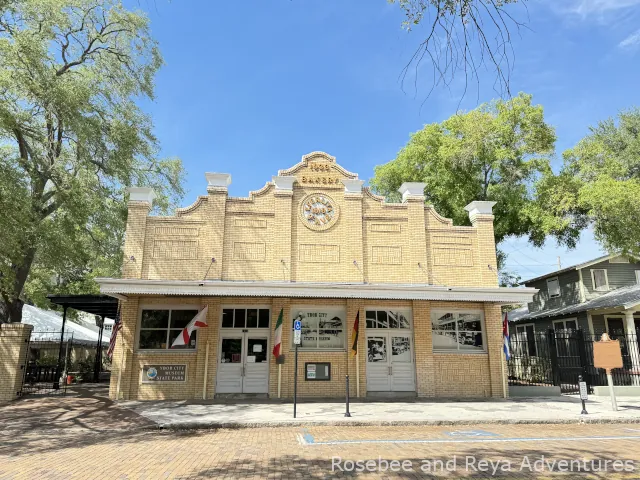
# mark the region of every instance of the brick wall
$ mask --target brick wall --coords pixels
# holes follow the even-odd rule
[[[8,402],[17,398],[21,390],[24,377],[24,366],[28,353],[28,342],[34,326],[20,323],[11,323],[9,324],[0,324],[0,403]]]
[[[346,346],[342,351],[299,351],[298,374],[298,393],[300,397],[345,398],[345,375],[350,375],[350,395],[355,398],[357,394],[358,368],[361,398],[367,396],[366,371],[366,320],[365,313],[367,309],[402,310],[409,311],[412,323],[413,351],[415,365],[416,395],[420,397],[503,397],[502,366],[500,305],[464,302],[398,301],[369,301],[358,299],[324,299],[320,302],[316,299],[209,297],[171,297],[145,296],[132,298],[122,304],[121,313],[124,335],[119,335],[112,366],[110,397],[115,399],[119,384],[120,399],[202,399],[206,372],[206,399],[214,398],[219,351],[221,317],[222,307],[269,307],[271,311],[271,325],[267,333],[269,337],[268,353],[269,369],[268,393],[270,398],[278,398],[278,369],[282,370],[280,398],[289,399],[293,397],[294,351],[292,344],[292,317],[295,307],[341,307],[346,311]],[[180,305],[191,305],[198,309],[208,305],[207,327],[198,331],[197,348],[192,351],[139,351],[137,347],[137,332],[142,307],[171,308]],[[460,354],[432,352],[431,315],[433,309],[482,311],[484,315],[487,353]],[[187,382],[142,383],[142,369],[145,364],[187,364]],[[304,381],[304,363],[318,361],[331,363],[332,381]],[[282,341],[285,363],[279,368],[272,355],[276,322],[281,309],[284,317]],[[350,353],[353,342],[353,325],[358,311],[360,316],[360,332],[358,338],[359,359]],[[120,376],[121,365],[125,368]]]
[[[492,215],[476,215],[472,220],[473,226],[454,226],[451,221],[440,216],[417,195],[402,203],[389,203],[365,189],[360,193],[346,193],[342,181],[357,179],[357,175],[346,171],[329,155],[317,152],[306,156],[298,165],[279,173],[297,178],[291,190],[277,190],[272,182],[242,198],[228,197],[226,187],[211,188],[192,205],[177,211],[175,216],[148,216],[150,205],[141,201],[130,201],[124,252],[123,278],[188,280],[205,279],[279,281],[365,282],[372,283],[424,283],[461,286],[497,286],[497,275],[488,266],[496,267]],[[329,228],[315,229],[306,224],[302,215],[303,203],[315,195],[322,195],[330,201],[337,218]]]
[[[130,201],[124,254],[123,277],[146,279],[255,281],[426,284],[457,286],[497,286],[496,261],[492,215],[478,214],[471,218],[472,226],[455,226],[425,203],[421,195],[412,194],[402,203],[390,203],[366,189],[346,191],[344,181],[357,181],[357,176],[338,165],[333,157],[321,152],[312,152],[291,168],[278,172],[280,179],[296,177],[290,189],[272,182],[242,198],[228,197],[226,186],[211,186],[193,205],[178,210],[175,216],[149,217],[150,204],[139,201]],[[280,309],[284,310],[283,348],[287,362],[279,368],[269,355],[269,396],[278,396],[278,373],[281,369],[281,397],[290,398],[293,393],[293,350],[291,346],[291,306],[300,304],[341,306],[347,313],[347,338],[345,351],[299,353],[300,396],[339,397],[345,394],[345,375],[351,375],[351,395],[366,395],[365,309],[376,305],[389,309],[401,307],[412,309],[417,396],[502,396],[500,307],[496,305],[418,301],[412,302],[371,302],[359,299],[333,300],[270,298],[168,297],[132,297],[122,304],[123,329],[113,357],[111,398],[198,398],[215,396],[221,311],[223,305],[270,305],[271,311],[270,350],[273,344],[273,331]],[[137,352],[137,331],[141,305],[172,303],[209,306],[208,327],[199,331],[196,351]],[[430,311],[441,307],[470,308],[483,311],[486,327],[487,353],[472,355],[433,354]],[[187,364],[186,383],[142,384],[140,375],[144,364]],[[333,379],[328,382],[304,382],[303,370],[305,361],[331,361]],[[319,199],[329,205],[335,218],[326,225],[313,225],[305,220],[304,206]],[[355,313],[360,312],[359,359],[350,354]]]

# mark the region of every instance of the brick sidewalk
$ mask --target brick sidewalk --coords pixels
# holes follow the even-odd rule
[[[93,432],[100,432],[110,430],[122,431],[154,427],[154,422],[128,409],[123,408],[115,404],[104,395],[105,389],[85,388],[70,390],[65,396],[53,396],[21,399],[5,405],[0,405],[0,432],[6,434],[33,432],[45,432],[73,430],[79,430]]]
[[[581,473],[580,478],[608,479],[640,478],[640,426],[632,423],[599,425],[574,423],[567,425],[483,424],[471,426],[330,426],[311,423],[304,427],[292,426],[285,427],[178,431],[157,429],[150,420],[105,398],[100,390],[88,389],[57,398],[25,399],[0,408],[0,479],[29,479],[37,478],[92,479],[219,478],[242,479],[285,478],[341,478],[347,476],[366,478],[492,478],[490,472],[465,470],[466,455],[481,460],[510,462],[512,469],[508,472],[497,472],[497,478],[550,478],[549,472],[517,471],[523,456],[527,455],[533,461],[543,456],[557,460],[579,458],[606,460],[634,460],[634,472],[593,472],[588,475]],[[348,460],[353,459],[410,461],[415,471],[358,474],[331,470],[333,456]],[[423,460],[449,462],[455,455],[457,459],[457,472],[438,471],[428,474],[420,470]],[[226,405],[230,410],[241,411],[246,405]],[[301,413],[317,404],[300,404]],[[575,474],[557,474],[569,478],[576,478]],[[355,412],[367,404],[355,404]],[[470,404],[457,402],[460,408]]]
[[[0,479],[62,478],[67,479],[171,479],[204,478],[246,479],[282,478],[287,479],[318,479],[351,477],[379,479],[388,478],[493,478],[491,471],[479,470],[482,460],[508,466],[508,471],[499,469],[494,477],[517,479],[546,478],[579,478],[606,479],[640,478],[640,430],[633,425],[575,425],[477,425],[471,435],[480,430],[486,437],[475,438],[455,427],[360,427],[328,426],[292,427],[197,431],[164,431],[84,432],[67,430],[62,440],[55,432],[0,434]],[[608,462],[608,471],[584,473],[556,473],[521,470],[525,455],[532,466],[543,457],[549,462],[572,459]],[[349,469],[348,460],[359,460],[411,462],[411,472],[341,472],[336,463]],[[612,468],[615,460],[632,462],[633,471],[615,473]],[[456,470],[452,473],[439,466],[454,461]],[[423,471],[426,461],[430,462],[430,471]],[[307,437],[307,442],[301,442],[301,436]],[[487,443],[486,438],[500,442]],[[423,441],[442,442],[428,444]]]

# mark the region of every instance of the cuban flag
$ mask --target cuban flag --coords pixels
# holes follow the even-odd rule
[[[504,317],[503,324],[503,349],[505,356],[506,360],[510,360],[510,355],[509,340],[510,342],[508,323],[508,317],[506,312]]]

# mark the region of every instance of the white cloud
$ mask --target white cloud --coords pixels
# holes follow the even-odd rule
[[[626,49],[636,48],[636,47],[640,46],[640,29],[639,29],[620,42],[618,46],[621,48]]]
[[[635,6],[640,4],[640,0],[574,0],[570,3],[569,10],[585,17],[592,14],[602,14]]]

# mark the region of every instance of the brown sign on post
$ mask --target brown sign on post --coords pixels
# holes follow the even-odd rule
[[[623,367],[620,344],[619,340],[610,340],[608,336],[605,334],[600,342],[593,342],[594,362],[594,366],[597,368],[604,368],[609,374],[612,369]]]

